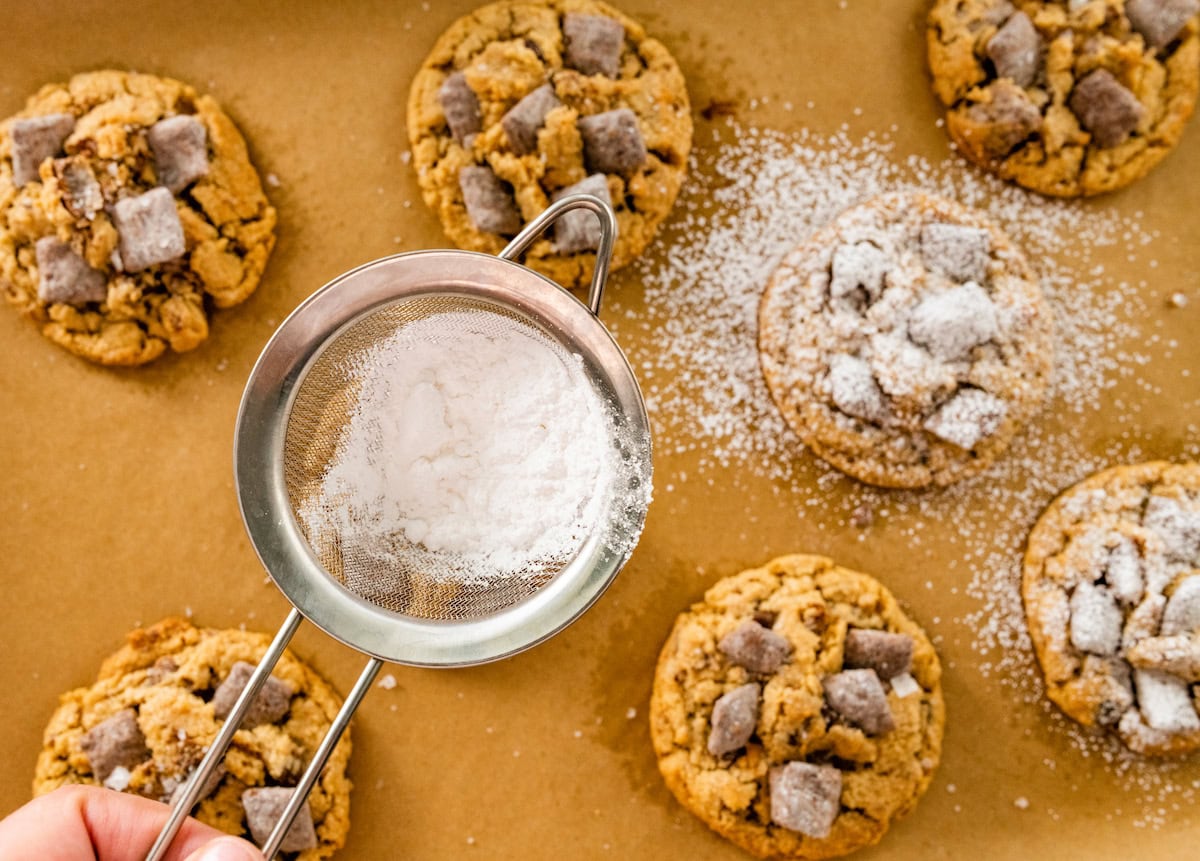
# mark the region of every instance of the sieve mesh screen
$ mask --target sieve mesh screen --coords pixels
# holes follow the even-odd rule
[[[490,326],[511,331],[514,323],[555,350],[565,364],[572,356],[559,341],[530,319],[506,307],[468,296],[440,293],[401,300],[367,314],[330,339],[298,384],[288,419],[284,443],[284,476],[292,511],[311,550],[326,572],[357,595],[384,609],[423,620],[455,622],[487,617],[521,602],[549,583],[563,566],[562,560],[523,571],[522,576],[482,577],[463,571],[461,561],[450,554],[433,552],[406,539],[405,534],[367,522],[356,522],[346,529],[346,506],[326,496],[322,481],[344,442],[343,433],[360,401],[362,384],[356,373],[380,345],[413,324],[444,313],[460,321],[468,313],[473,331],[487,333]],[[447,324],[445,337],[454,337]]]

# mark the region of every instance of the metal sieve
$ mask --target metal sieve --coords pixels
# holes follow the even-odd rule
[[[508,657],[544,641],[570,624],[596,601],[626,561],[641,532],[650,496],[651,442],[645,406],[631,367],[598,316],[616,232],[616,219],[609,205],[590,195],[572,195],[552,205],[526,227],[497,257],[466,251],[426,251],[401,254],[368,263],[331,281],[298,307],[274,333],[250,374],[237,417],[234,452],[235,477],[244,524],[264,568],[294,606],[204,757],[185,785],[147,859],[161,859],[232,739],[245,714],[304,617],[370,659],[325,736],[263,849],[267,859],[274,855],[364,694],[385,662],[428,667],[469,666]],[[351,370],[373,347],[413,323],[441,314],[482,321],[499,317],[547,343],[564,358],[577,356],[585,377],[605,407],[619,470],[604,494],[603,513],[568,561],[517,577],[457,579],[431,553],[405,543],[381,548],[312,524],[306,517],[317,485],[336,452],[341,431],[360,393]],[[552,281],[514,262],[556,218],[573,209],[591,210],[601,221],[601,239],[586,306]]]

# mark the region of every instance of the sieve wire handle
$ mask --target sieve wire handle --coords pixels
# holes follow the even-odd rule
[[[596,256],[596,261],[588,296],[587,305],[594,315],[599,316],[602,295],[607,279],[617,232],[617,222],[611,205],[591,194],[572,194],[552,204],[525,227],[499,254],[500,258],[514,261],[529,248],[552,223],[568,211],[581,208],[591,210],[600,219],[601,237]]]
[[[170,816],[146,857],[146,861],[160,861],[166,855],[171,843],[188,815],[199,799],[200,792],[209,775],[213,772],[225,753],[251,704],[272,671],[303,618],[298,610],[292,609],[238,698],[217,736],[196,768],[186,782],[182,793],[173,806]]]
[[[297,814],[306,801],[324,766],[350,721],[353,714],[383,665],[382,661],[373,657],[366,665],[354,687],[347,697],[296,787],[273,830],[261,850],[268,861],[273,858]]]

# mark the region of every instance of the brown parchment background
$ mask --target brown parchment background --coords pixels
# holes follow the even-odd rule
[[[259,291],[245,306],[216,315],[211,338],[196,351],[132,371],[96,368],[52,346],[8,308],[0,309],[0,723],[0,815],[26,802],[42,729],[61,691],[87,682],[131,627],[190,609],[199,624],[275,629],[289,606],[262,572],[241,526],[232,480],[230,440],[245,376],[276,324],[311,291],[355,264],[387,254],[447,244],[400,155],[406,147],[404,109],[409,82],[438,33],[474,3],[348,2],[89,2],[6,3],[0,13],[0,116],[15,112],[40,84],[93,68],[129,68],[181,78],[216,96],[242,127],[261,172],[278,175],[279,244]],[[495,665],[451,672],[390,667],[397,689],[371,691],[355,722],[353,825],[344,858],[744,858],[676,805],[657,775],[645,721],[653,662],[674,616],[715,580],[788,551],[817,551],[883,578],[941,643],[949,719],[943,764],[927,797],[866,859],[1180,858],[1194,856],[1200,835],[1200,812],[1179,809],[1157,831],[1133,827],[1138,798],[1112,771],[1050,731],[1040,708],[1016,703],[995,678],[981,676],[969,633],[950,621],[978,607],[943,564],[950,551],[931,524],[919,553],[907,545],[913,515],[896,514],[860,542],[852,532],[817,528],[820,508],[801,518],[765,479],[742,475],[738,493],[725,492],[721,475],[656,500],[634,558],[602,601],[570,629],[534,651]],[[924,65],[923,1],[899,0],[752,3],[627,1],[621,4],[677,53],[697,110],[697,145],[711,147],[712,125],[698,111],[713,100],[733,100],[740,118],[770,127],[833,133],[846,121],[853,136],[896,125],[897,158],[912,152],[938,162],[949,154]],[[1086,205],[1144,214],[1144,228],[1161,231],[1141,331],[1181,342],[1172,359],[1155,360],[1102,398],[1140,406],[1124,423],[1093,416],[1082,434],[1091,451],[1138,446],[1146,457],[1173,457],[1196,440],[1200,403],[1200,128],[1192,126],[1180,147],[1150,177],[1129,189]],[[306,625],[293,647],[346,692],[362,663],[358,656]],[[615,275],[606,307],[655,320],[630,272]],[[658,451],[655,483],[662,488],[694,459]],[[1098,256],[1120,280],[1147,277],[1116,250]],[[1164,298],[1179,290],[1192,299],[1186,309],[1167,311]],[[625,325],[619,336],[637,347],[639,326]],[[1176,779],[1200,781],[1200,759]],[[784,113],[782,100],[815,107]],[[1159,356],[1162,345],[1128,345]],[[751,97],[770,102],[749,113]]]

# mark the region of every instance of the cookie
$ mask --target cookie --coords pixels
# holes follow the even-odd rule
[[[243,631],[196,628],[183,619],[171,618],[128,635],[126,645],[103,663],[95,683],[65,693],[45,732],[32,789],[37,796],[67,784],[98,784],[169,803],[216,736],[256,664],[271,642],[268,635]],[[284,654],[249,711],[221,767],[212,775],[193,816],[219,830],[261,841],[269,832],[342,703],[327,683],[289,652]],[[299,816],[285,837],[282,849],[305,861],[328,858],[343,846],[348,831],[350,782],[346,772],[351,750],[349,731],[339,741]]]
[[[947,200],[915,192],[886,194],[847,210],[786,255],[770,279],[760,305],[758,342],[761,366],[772,397],[795,432],[821,458],[857,479],[882,486],[914,488],[949,484],[981,472],[1005,450],[1018,429],[1038,411],[1047,387],[1053,355],[1051,314],[1029,262],[1007,236],[981,213]]]
[[[836,566],[829,558],[794,554],[722,580],[677,619],[657,661],[650,710],[651,735],[661,774],[677,800],[722,836],[759,857],[810,859],[837,857],[879,841],[894,820],[910,811],[928,786],[940,758],[944,721],[940,662],[925,632],[904,614],[889,591],[871,577]]]
[[[255,292],[274,244],[275,212],[267,200],[238,129],[211,97],[199,95],[190,86],[170,79],[116,71],[78,74],[67,83],[47,85],[30,98],[22,112],[0,123],[0,290],[19,311],[39,324],[43,335],[78,356],[105,365],[142,365],[170,350],[192,350],[208,337],[210,310],[238,305]]]
[[[1200,464],[1151,463],[1107,468],[1067,490],[1051,504],[1030,533],[1023,569],[1022,592],[1030,634],[1045,678],[1048,696],[1069,716],[1085,726],[1102,728],[1116,734],[1132,751],[1152,755],[1181,754],[1200,749]]]
[[[1066,3],[1032,0],[937,0],[929,13],[927,39],[934,91],[947,109],[946,127],[961,153],[1000,176],[1043,194],[1067,197],[1094,195],[1124,187],[1148,173],[1179,142],[1200,90],[1200,0],[1070,0]]]
[[[460,248],[495,254],[528,222],[561,196],[577,191],[595,194],[614,205],[618,228],[612,268],[626,265],[643,251],[672,207],[684,179],[693,131],[688,95],[682,73],[667,49],[634,21],[609,5],[591,0],[507,0],[484,6],[456,22],[441,36],[412,83],[407,118],[413,161],[425,201],[440,219],[447,236]],[[529,249],[523,262],[564,286],[581,286],[590,280],[599,240],[599,223],[592,213],[572,213]]]

